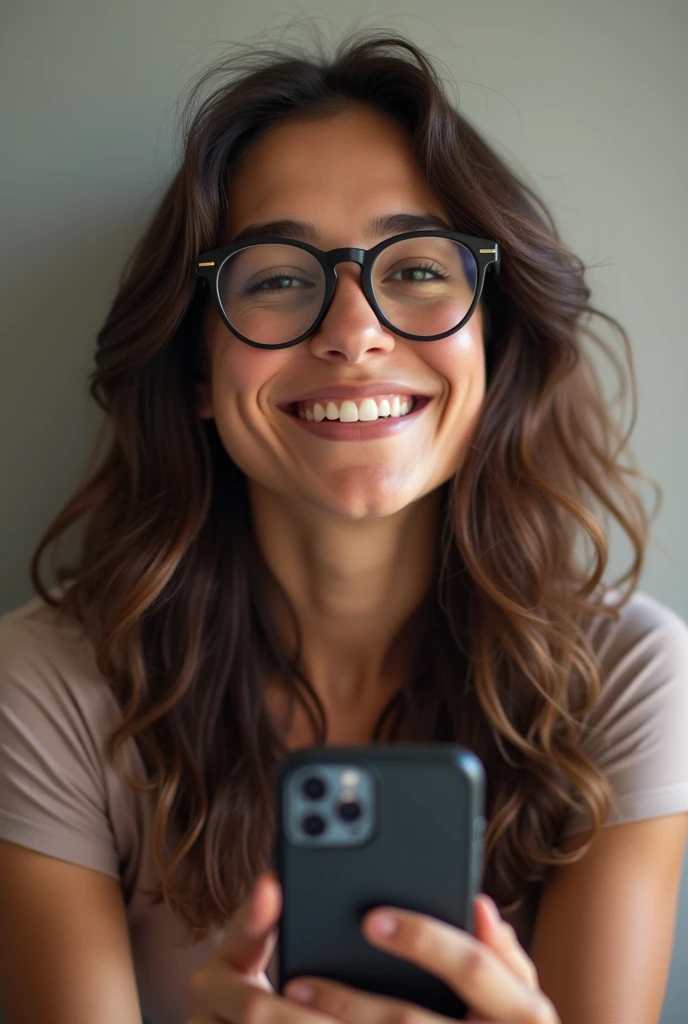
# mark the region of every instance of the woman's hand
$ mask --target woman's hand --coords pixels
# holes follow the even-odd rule
[[[551,1002],[539,989],[535,967],[518,942],[512,927],[501,920],[494,903],[482,894],[475,903],[475,937],[424,915],[388,908],[378,908],[366,916],[363,925],[364,933],[371,943],[391,954],[406,959],[442,979],[470,1008],[469,1021],[488,1021],[497,1024],[559,1024],[559,1018]],[[321,979],[302,978],[291,981],[285,988],[285,995],[336,1020],[356,1024],[387,1024],[394,1019],[406,1024],[443,1024],[445,1018],[410,1004],[368,994]]]
[[[252,895],[239,909],[230,921],[222,943],[205,965],[194,973],[190,980],[190,1014],[184,1024],[279,1024],[332,1024],[332,1018],[314,1009],[308,1010],[275,994],[264,972],[274,949],[277,923],[281,912],[281,890],[275,875],[265,874],[259,878]]]
[[[476,898],[474,909],[474,921],[476,937],[494,951],[515,974],[530,988],[539,990],[537,971],[534,964],[520,944],[513,927],[502,919],[494,902],[484,893]],[[480,1021],[486,1019],[472,1012],[467,1017],[467,1021]],[[559,1022],[555,1012],[550,1019]]]
[[[371,995],[321,979],[297,979],[285,986],[286,999],[274,993],[264,973],[274,948],[281,905],[281,891],[275,875],[261,875],[252,896],[235,914],[217,951],[191,978],[191,1010],[185,1024],[332,1024],[333,1019],[351,1024],[388,1024],[392,1020],[402,1020],[407,1024],[442,1024],[445,1018],[410,1004]],[[384,907],[368,914],[364,921],[364,933],[374,945],[414,963],[443,979],[470,1007],[468,1020],[512,1024],[560,1024],[551,1002],[539,990],[534,966],[518,943],[512,928],[502,921],[492,901],[481,895],[475,905],[475,937],[426,916]],[[375,927],[376,922],[396,922],[393,932]]]

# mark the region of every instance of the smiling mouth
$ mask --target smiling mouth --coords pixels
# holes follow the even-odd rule
[[[403,419],[429,400],[423,396],[390,394],[364,398],[357,401],[349,399],[314,399],[293,403],[288,408],[289,413],[301,420],[313,423],[320,423],[324,421],[347,423],[373,423],[381,419]]]

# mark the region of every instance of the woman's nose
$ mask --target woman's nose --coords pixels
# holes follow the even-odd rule
[[[324,320],[308,341],[314,354],[320,358],[357,363],[365,360],[368,356],[377,355],[393,350],[395,343],[394,335],[379,322],[363,291],[361,283],[361,267],[355,264],[342,264],[338,270],[338,276],[333,299]]]

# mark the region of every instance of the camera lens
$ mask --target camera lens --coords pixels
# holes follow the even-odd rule
[[[302,788],[304,794],[307,798],[315,800],[322,798],[326,790],[325,782],[320,777],[309,777],[304,782]]]
[[[310,836],[318,836],[324,832],[326,825],[325,819],[321,815],[315,814],[310,814],[305,817],[302,822],[303,831]]]
[[[360,804],[355,801],[343,801],[338,805],[337,812],[339,816],[343,821],[352,822],[357,820],[362,813]]]

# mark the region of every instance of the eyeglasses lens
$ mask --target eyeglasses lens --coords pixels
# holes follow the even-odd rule
[[[225,260],[219,275],[219,293],[226,317],[238,333],[258,344],[277,345],[292,341],[309,331],[320,313],[325,293],[325,276],[322,266],[312,254],[296,246],[287,244],[260,243],[241,250]],[[421,337],[430,337],[453,329],[464,319],[474,299],[478,276],[476,262],[470,250],[454,240],[436,236],[418,236],[396,242],[379,252],[373,268],[372,281],[375,297],[385,317],[396,329]]]

